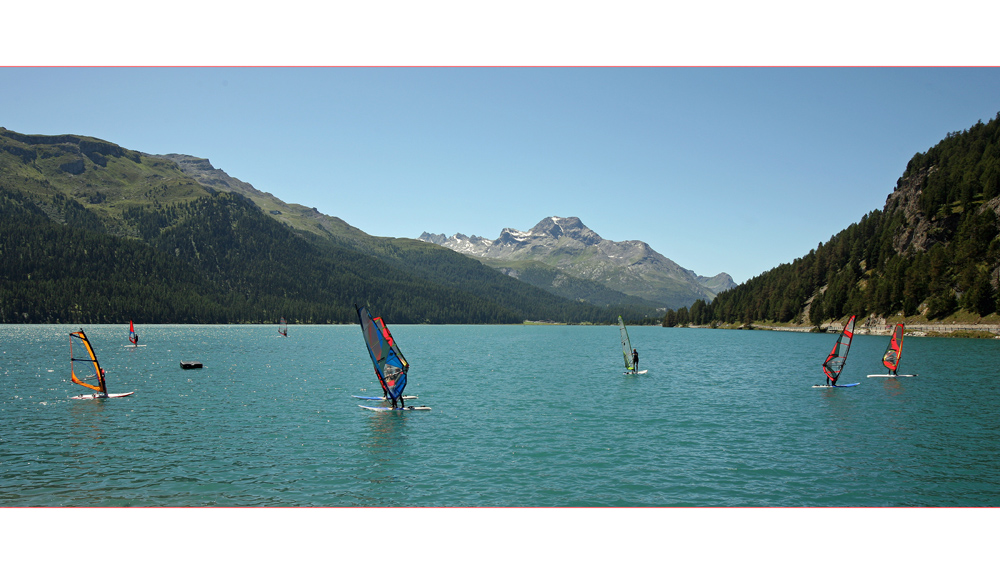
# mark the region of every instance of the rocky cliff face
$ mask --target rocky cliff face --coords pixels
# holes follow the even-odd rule
[[[633,240],[618,242],[603,239],[576,217],[547,217],[527,232],[506,227],[496,240],[458,234],[446,238],[441,234],[424,233],[417,239],[438,244],[474,257],[512,261],[534,261],[545,264],[573,276],[596,282],[614,290],[673,308],[688,306],[698,299],[712,300],[717,292],[736,286],[730,275],[723,273],[711,278],[703,277],[683,268],[654,250],[645,242]]]
[[[893,239],[893,248],[897,253],[902,254],[909,250],[920,252],[926,251],[933,243],[932,237],[935,225],[923,214],[919,204],[922,188],[922,183],[936,169],[932,167],[930,170],[923,170],[916,176],[901,180],[899,184],[887,198],[883,211],[887,214],[902,213],[905,223],[902,229]]]

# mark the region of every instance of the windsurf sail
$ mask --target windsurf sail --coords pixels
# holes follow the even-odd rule
[[[823,364],[823,370],[828,379],[828,384],[835,385],[845,364],[853,336],[855,320],[856,316],[852,315],[838,338],[831,352]]]
[[[71,377],[72,382],[102,393],[107,393],[105,375],[99,364],[93,349],[83,330],[70,333]],[[80,363],[85,377],[81,380],[75,372],[75,363]],[[95,372],[91,375],[87,374],[91,368]],[[79,341],[74,349],[74,339]],[[94,384],[84,381],[92,381]]]
[[[282,317],[279,322],[278,332],[282,335],[287,337],[287,322],[284,317]]]
[[[628,371],[634,371],[634,366],[632,360],[632,349],[625,325],[621,316],[619,314],[618,321],[620,329],[622,347],[624,358],[625,366]]]
[[[904,328],[904,324],[898,324],[894,327],[892,335],[886,350],[883,356],[883,364],[889,370],[891,374],[896,374],[901,357],[902,344],[903,340]]]
[[[131,344],[137,345],[138,339],[137,333],[135,331],[133,322],[130,319],[129,334],[128,339]]]
[[[399,349],[381,317],[373,317],[366,307],[356,307],[364,335],[364,339],[374,366],[375,371],[386,397],[394,401],[401,397],[407,382],[407,373],[409,366]]]

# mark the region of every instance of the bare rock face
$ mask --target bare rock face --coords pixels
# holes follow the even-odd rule
[[[634,240],[618,242],[605,240],[575,217],[549,217],[542,220],[527,232],[505,227],[496,241],[458,233],[446,239],[443,234],[423,233],[418,239],[434,243],[471,256],[508,261],[535,261],[552,267],[572,276],[596,282],[614,290],[674,308],[688,306],[697,299],[712,300],[717,293],[736,286],[731,277],[724,273],[708,279],[683,268],[654,250],[645,242]]]
[[[932,166],[931,170],[923,170],[918,174],[902,181],[887,198],[883,211],[888,215],[898,211],[902,212],[905,222],[902,231],[893,240],[893,249],[901,255],[910,249],[917,252],[925,251],[931,244],[929,233],[932,228],[932,224],[923,214],[920,208],[919,202],[922,190],[922,184],[934,169]]]

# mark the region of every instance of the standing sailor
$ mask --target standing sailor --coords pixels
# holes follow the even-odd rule
[[[633,349],[632,355],[634,372],[638,373],[639,372],[638,367],[638,359],[639,361],[638,353],[637,349]]]

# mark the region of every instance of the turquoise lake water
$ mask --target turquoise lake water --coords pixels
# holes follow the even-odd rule
[[[867,379],[864,375],[885,372],[879,361],[888,337],[856,336],[841,382],[862,382],[857,388],[812,389],[825,380],[820,367],[837,335],[639,327],[628,329],[647,375],[624,377],[617,326],[389,326],[411,366],[406,392],[420,397],[406,404],[431,406],[430,412],[370,412],[350,395],[380,393],[358,326],[290,326],[287,339],[272,326],[137,325],[144,348],[126,349],[128,325],[83,325],[108,376],[109,392],[136,391],[131,397],[98,401],[68,400],[88,390],[69,382],[69,332],[80,326],[0,325],[0,506],[280,506],[555,507],[730,506],[770,507],[997,506],[1000,502],[1000,394],[996,391],[1000,341],[906,337],[900,373],[919,373],[916,379]],[[180,370],[183,360],[202,361],[204,370]]]

